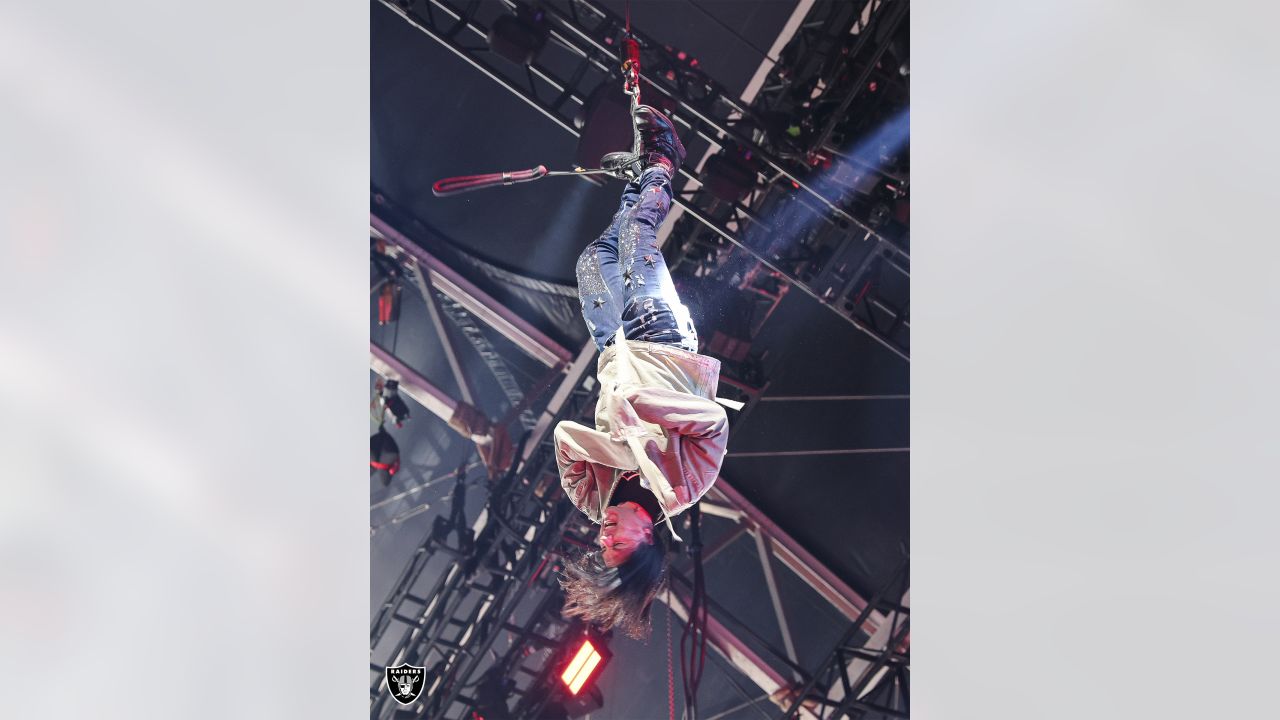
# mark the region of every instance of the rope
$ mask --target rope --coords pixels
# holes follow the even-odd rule
[[[667,607],[666,628],[667,653],[669,720],[675,720],[674,709],[674,684],[672,650],[672,639],[671,630],[673,619],[673,615],[671,607],[671,593],[669,585],[667,591],[667,599],[666,603]]]

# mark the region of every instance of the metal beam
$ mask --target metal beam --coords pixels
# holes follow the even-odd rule
[[[907,17],[909,6],[909,0],[887,0],[876,7],[886,7],[885,12],[876,16],[876,24],[873,32],[861,32],[856,45],[849,52],[850,61],[857,57],[867,40],[879,36],[870,58],[866,60],[858,77],[849,87],[851,88],[818,135],[812,145],[814,149],[822,148],[830,137],[835,128],[850,106],[860,93],[871,73],[888,47],[894,32],[901,21]],[[887,29],[882,32],[881,23],[887,24]]]
[[[708,614],[705,632],[709,644],[733,666],[762,690],[780,707],[785,707],[785,691],[792,686],[787,680],[712,616]],[[689,616],[687,600],[673,590],[658,595],[655,599],[668,605],[676,616],[687,622]],[[807,717],[817,717],[806,710]]]
[[[580,350],[577,356],[566,370],[565,377],[549,401],[547,407],[538,419],[531,431],[531,437],[541,437],[544,432],[549,432],[548,427],[555,418],[569,394],[583,382],[583,375],[589,372],[598,350],[593,341],[588,341]],[[524,449],[521,461],[527,461],[537,447],[535,443],[527,443]]]
[[[741,512],[729,507],[716,504],[703,499],[699,502],[700,511],[706,515],[712,515],[728,519],[736,522],[740,522],[742,516]]]
[[[792,402],[815,401],[853,401],[876,400],[910,400],[910,395],[833,395],[811,396],[773,396],[760,398],[760,402]]]
[[[819,710],[825,718],[862,717],[848,712],[853,708],[878,711],[896,717],[909,717],[906,713],[871,703],[870,693],[886,674],[909,666],[909,574],[909,563],[905,558],[888,581],[875,593],[864,610],[846,630],[823,662],[801,687],[797,687],[791,695],[786,717],[794,717],[805,705]],[[874,608],[884,611],[887,618],[868,640],[858,640],[866,618]],[[899,603],[889,599],[900,596]]]
[[[775,552],[779,560],[808,584],[820,595],[851,620],[855,619],[867,604],[865,599],[837,576],[766,515],[752,504],[721,475],[711,490],[727,499],[730,504],[742,512],[755,531],[764,532],[773,539]],[[864,630],[872,634],[884,621],[884,616],[880,613],[872,611],[864,624]]]
[[[762,533],[756,533],[754,538],[762,570],[786,653],[792,663],[799,665],[797,654],[786,617],[776,579],[773,571],[770,539]],[[803,681],[798,672],[793,670],[792,675],[799,682]]]
[[[458,402],[418,373],[384,350],[370,342],[370,368],[384,378],[397,381],[402,392],[416,401],[420,405],[446,422],[452,418]]]
[[[888,667],[863,657],[853,657],[842,671],[851,686],[857,687],[860,683],[864,683],[855,698],[860,700],[868,695],[885,676],[890,671]],[[899,647],[888,647],[896,635],[902,634],[900,629],[908,620],[904,617],[899,617],[897,613],[892,613],[889,618],[893,621],[884,623],[863,645],[863,649],[875,653],[882,654],[887,651],[896,653],[903,649],[909,641],[909,635],[896,643]],[[825,697],[835,705],[845,700],[844,683],[834,683]],[[908,589],[902,596],[900,603],[904,608],[910,608],[910,593]],[[864,676],[869,672],[874,674],[864,682]]]
[[[747,532],[747,528],[740,524],[732,528],[721,537],[704,549],[702,557],[704,565],[709,562],[714,557],[734,542],[743,534]]]
[[[869,454],[894,453],[910,453],[910,447],[898,447],[894,448],[866,448],[844,449],[828,449],[785,451],[735,452],[727,453],[726,458],[761,457],[783,457],[806,456],[834,455]]]
[[[776,63],[772,58],[777,57],[791,40],[816,0],[799,0],[791,15],[775,40],[765,58],[761,63],[739,98],[745,106],[750,106]],[[659,247],[663,247],[675,223],[684,212],[683,207],[677,206],[671,209],[667,220],[658,231],[657,240]],[[717,143],[711,142],[703,156],[695,165],[695,173],[701,173],[708,159],[723,148]],[[695,178],[687,181],[682,190],[694,190],[702,186],[701,182]]]
[[[394,503],[411,495],[429,488],[445,480],[454,478],[460,473],[455,470],[438,476],[432,476],[419,484],[410,487],[403,491],[387,497],[380,501],[370,505],[370,512]],[[464,474],[483,466],[483,462],[475,461],[463,467]]]
[[[476,404],[475,398],[470,379],[463,369],[456,345],[443,319],[438,299],[435,294],[428,274],[423,272],[420,266],[414,263],[414,280],[422,296],[433,326],[441,340],[441,345],[464,402],[472,405]]]
[[[379,218],[371,213],[370,225],[379,235],[415,259],[420,267],[427,269],[434,287],[455,300],[469,312],[495,329],[524,352],[548,367],[553,366],[558,362],[567,362],[573,358],[570,352],[515,313]]]

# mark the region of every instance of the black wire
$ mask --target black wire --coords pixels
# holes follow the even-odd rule
[[[726,24],[710,12],[704,8],[695,0],[688,0],[689,4],[697,9],[717,24],[726,30],[744,44],[766,59],[776,64],[781,63],[778,59],[770,56],[767,51],[763,50],[747,39],[743,35]]]
[[[689,551],[693,559],[693,587],[688,618],[681,636],[682,682],[684,687],[687,720],[697,720],[697,693],[705,666],[706,654],[706,638],[707,606],[702,561],[702,549],[700,533],[700,510],[695,504],[690,512],[690,536]]]

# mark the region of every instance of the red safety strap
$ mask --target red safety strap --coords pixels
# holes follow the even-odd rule
[[[460,176],[443,179],[433,184],[432,191],[435,196],[441,197],[498,185],[508,185],[535,180],[545,176],[548,172],[545,166],[540,165],[534,168],[527,170],[467,176]]]
[[[388,464],[370,460],[370,466],[376,469],[389,471],[390,475],[394,476],[399,468],[399,460],[397,459],[394,463]]]

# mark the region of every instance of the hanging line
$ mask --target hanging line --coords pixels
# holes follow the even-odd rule
[[[623,61],[621,67],[624,83],[623,92],[630,97],[630,111],[633,121],[633,141],[631,152],[638,156],[641,150],[641,140],[639,130],[634,121],[640,106],[640,64],[639,45],[631,33],[630,10],[630,0],[626,0],[624,7],[625,21],[625,33],[622,42],[621,55]]]
[[[668,688],[669,720],[675,720],[674,713],[674,683],[672,649],[672,638],[671,629],[673,618],[673,613],[671,607],[671,591],[669,583],[666,592],[667,597],[666,602],[667,609],[666,616],[666,625]]]

